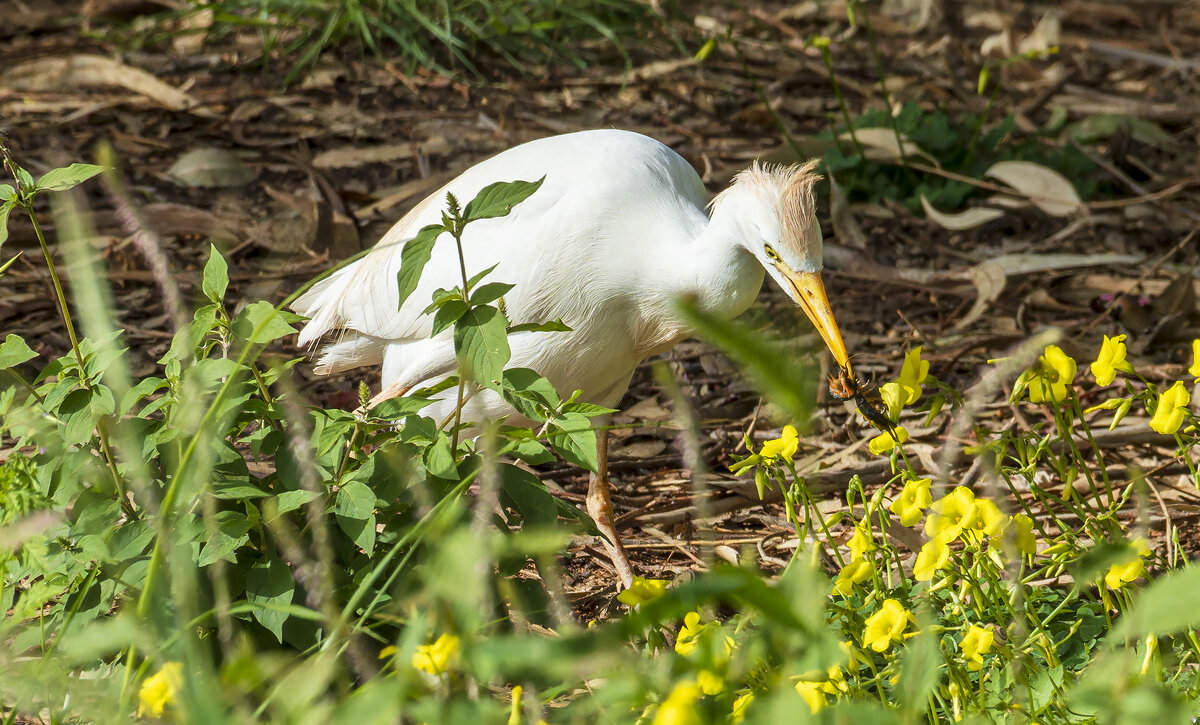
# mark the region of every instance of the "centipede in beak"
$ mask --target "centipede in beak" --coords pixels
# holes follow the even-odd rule
[[[876,403],[876,401],[868,397],[870,389],[854,376],[848,367],[840,367],[837,375],[831,375],[828,381],[829,385],[829,392],[835,397],[842,400],[853,399],[858,411],[873,425],[880,430],[893,435],[897,426]]]

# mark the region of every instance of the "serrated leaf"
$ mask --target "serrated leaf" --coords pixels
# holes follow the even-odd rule
[[[202,290],[204,295],[215,304],[219,304],[223,301],[228,285],[228,266],[226,261],[214,245],[210,244],[210,254],[205,266],[202,279]]]
[[[21,337],[10,333],[0,345],[0,370],[11,368],[38,356],[25,342]]]
[[[56,191],[70,189],[104,171],[106,167],[96,165],[79,163],[73,163],[69,166],[50,170],[35,183],[38,191]]]
[[[288,613],[277,608],[291,604],[295,590],[295,582],[287,565],[272,555],[268,559],[257,562],[250,568],[246,578],[246,596],[249,601],[266,606],[253,608],[253,616],[282,643],[283,626],[288,617]]]
[[[1077,213],[1087,212],[1083,202],[1073,185],[1059,172],[1039,164],[1025,161],[1003,161],[995,164],[985,172],[985,176],[999,180],[1026,195],[1032,203],[1047,214],[1062,217]]]
[[[574,330],[560,320],[554,320],[549,322],[539,323],[523,323],[515,325],[511,325],[508,330],[510,334],[518,332],[566,332]]]
[[[234,335],[250,343],[265,344],[297,331],[289,322],[301,320],[296,314],[277,309],[267,301],[253,302],[241,311],[232,323],[232,330]]]
[[[456,355],[467,374],[486,387],[499,388],[504,368],[511,354],[507,339],[507,321],[496,308],[488,306],[471,308],[455,323],[454,336]]]
[[[510,213],[513,207],[537,191],[545,180],[544,176],[536,182],[523,181],[497,182],[484,187],[464,209],[463,216],[468,222],[479,219],[503,217]]]
[[[397,274],[397,284],[398,296],[397,311],[401,308],[417,286],[425,266],[431,257],[433,246],[440,234],[444,231],[444,227],[437,225],[430,225],[421,229],[414,238],[405,243],[401,253],[401,266]]]
[[[470,296],[470,302],[472,306],[485,305],[497,300],[515,287],[515,285],[495,282],[485,284],[473,290]]]

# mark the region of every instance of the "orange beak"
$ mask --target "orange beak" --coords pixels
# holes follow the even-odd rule
[[[779,264],[779,270],[790,284],[789,294],[805,313],[821,336],[839,366],[849,371],[849,360],[847,351],[839,329],[832,312],[823,284],[821,276],[818,272],[794,272]]]

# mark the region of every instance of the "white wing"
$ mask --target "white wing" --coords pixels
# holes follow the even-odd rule
[[[433,317],[422,314],[434,290],[462,285],[457,250],[448,234],[439,239],[414,294],[397,310],[397,281],[403,245],[424,226],[440,222],[447,191],[466,204],[486,185],[499,181],[546,179],[540,189],[505,217],[471,222],[462,241],[468,276],[497,264],[489,279],[517,285],[504,298],[512,322],[542,322],[558,318],[575,328],[618,322],[615,308],[631,303],[648,249],[692,239],[705,222],[703,185],[690,165],[669,148],[643,135],[608,129],[556,136],[520,145],[472,167],[408,212],[366,257],[327,278],[294,302],[293,309],[312,318],[299,337],[300,344],[312,344],[328,333],[341,331],[340,340],[324,352],[318,370],[325,373],[382,362],[387,348],[406,343],[414,349],[398,365],[389,361],[385,382],[422,355],[446,361],[445,341],[429,341]],[[571,333],[552,333],[560,345],[572,342],[563,338]]]

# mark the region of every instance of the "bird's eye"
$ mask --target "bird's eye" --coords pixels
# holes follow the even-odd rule
[[[773,262],[777,263],[781,262],[781,258],[771,245],[767,244],[764,248],[765,253],[769,260]]]

